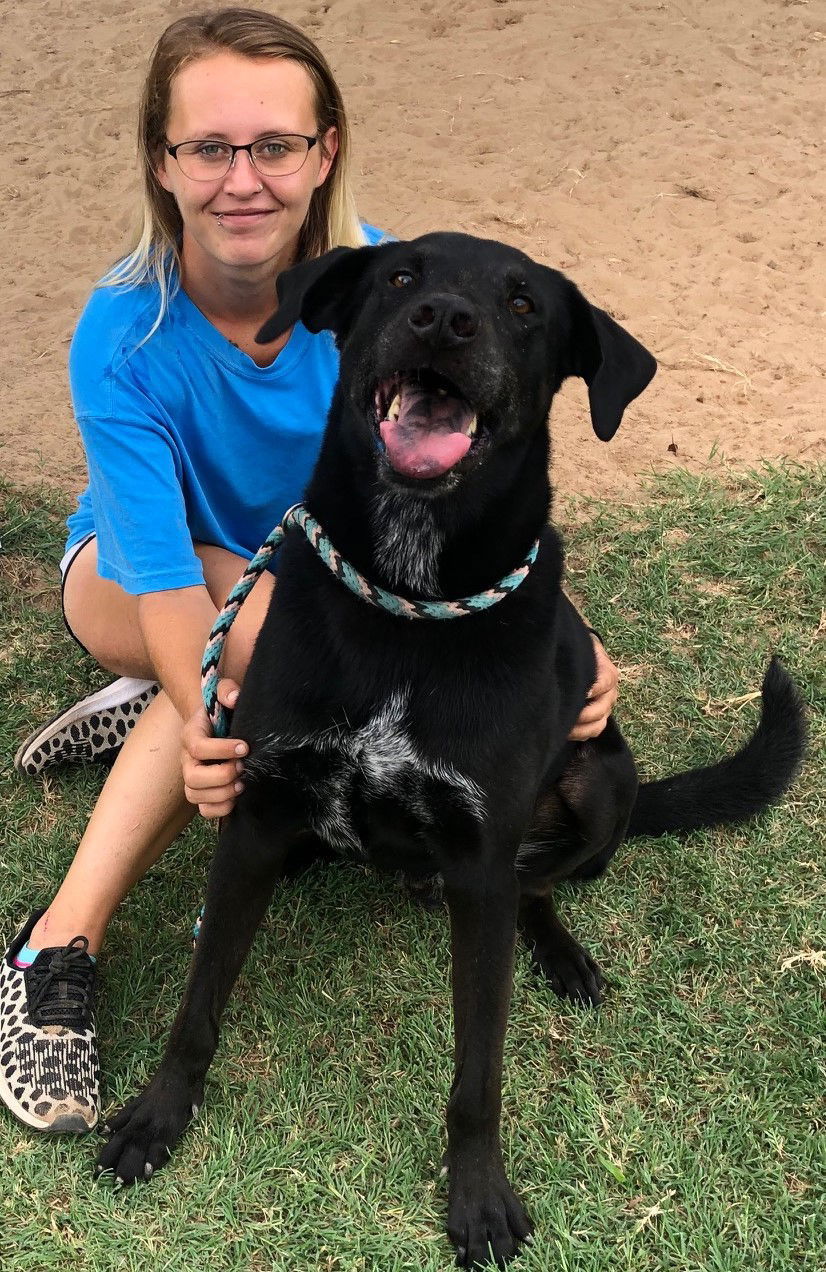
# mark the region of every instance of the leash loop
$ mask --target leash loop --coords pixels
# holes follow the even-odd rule
[[[218,667],[228,633],[244,601],[282,543],[288,530],[294,526],[301,529],[320,558],[335,576],[357,596],[397,617],[408,618],[451,619],[470,615],[491,607],[517,588],[525,580],[537,556],[540,540],[535,541],[521,564],[490,589],[472,596],[451,601],[419,601],[400,597],[372,584],[344,559],[324,533],[320,525],[304,505],[300,503],[289,508],[278,525],[271,532],[231,591],[210,632],[202,661],[201,674],[202,697],[216,737],[228,736],[230,715],[217,700]]]

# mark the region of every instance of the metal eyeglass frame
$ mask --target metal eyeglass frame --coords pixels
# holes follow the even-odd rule
[[[183,146],[198,142],[217,145],[228,148],[231,152],[229,162],[225,171],[210,177],[193,177],[180,168],[187,179],[203,182],[224,178],[232,169],[238,152],[243,151],[247,153],[252,167],[262,176],[295,175],[304,165],[311,150],[319,141],[318,135],[309,136],[301,134],[272,134],[247,144],[239,145],[207,138],[188,139],[172,145],[165,141],[164,149],[181,166],[176,153]],[[290,173],[270,174],[262,171],[256,163],[252,148],[266,142],[287,137],[299,137],[307,143],[307,150],[299,166]]]

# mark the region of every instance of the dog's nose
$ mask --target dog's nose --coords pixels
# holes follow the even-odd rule
[[[408,318],[409,326],[418,338],[432,345],[458,345],[473,339],[479,330],[479,314],[475,307],[468,301],[459,297],[447,295],[435,295],[418,305]]]

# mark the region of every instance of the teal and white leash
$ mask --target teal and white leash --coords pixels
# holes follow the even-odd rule
[[[537,556],[540,540],[535,541],[521,564],[492,588],[473,596],[451,601],[416,601],[397,596],[371,583],[341,556],[316,520],[301,503],[290,508],[252,559],[213,624],[202,661],[202,692],[205,706],[216,736],[226,737],[229,729],[229,715],[217,700],[218,667],[228,633],[244,601],[282,543],[288,530],[296,526],[303,531],[321,559],[334,575],[357,596],[395,616],[408,619],[420,618],[449,619],[467,616],[489,608],[515,590],[526,578]],[[193,942],[197,941],[204,913],[203,906],[193,928]]]
[[[291,507],[250,562],[241,578],[233,588],[210,633],[202,662],[202,691],[204,702],[216,736],[227,736],[229,721],[227,714],[217,699],[218,667],[227,635],[244,601],[282,543],[288,530],[296,526],[303,531],[320,558],[335,576],[357,596],[397,617],[409,619],[421,618],[450,619],[467,616],[491,607],[516,589],[526,578],[537,556],[539,540],[535,541],[522,563],[492,588],[473,596],[450,601],[428,600],[412,600],[395,595],[371,583],[343,558],[304,505],[298,504]]]

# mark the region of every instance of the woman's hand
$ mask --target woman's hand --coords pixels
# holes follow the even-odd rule
[[[569,740],[582,741],[599,736],[605,728],[618,696],[618,670],[608,657],[601,642],[595,634],[591,632],[596,660],[596,678],[590,690],[587,702],[569,736]]]
[[[197,805],[202,816],[213,819],[228,815],[244,786],[241,776],[243,769],[241,758],[248,753],[247,744],[237,739],[215,737],[205,708],[201,706],[185,724],[182,734],[182,769],[187,801]],[[219,682],[217,693],[219,702],[226,708],[233,708],[237,700],[239,685],[228,678]]]

